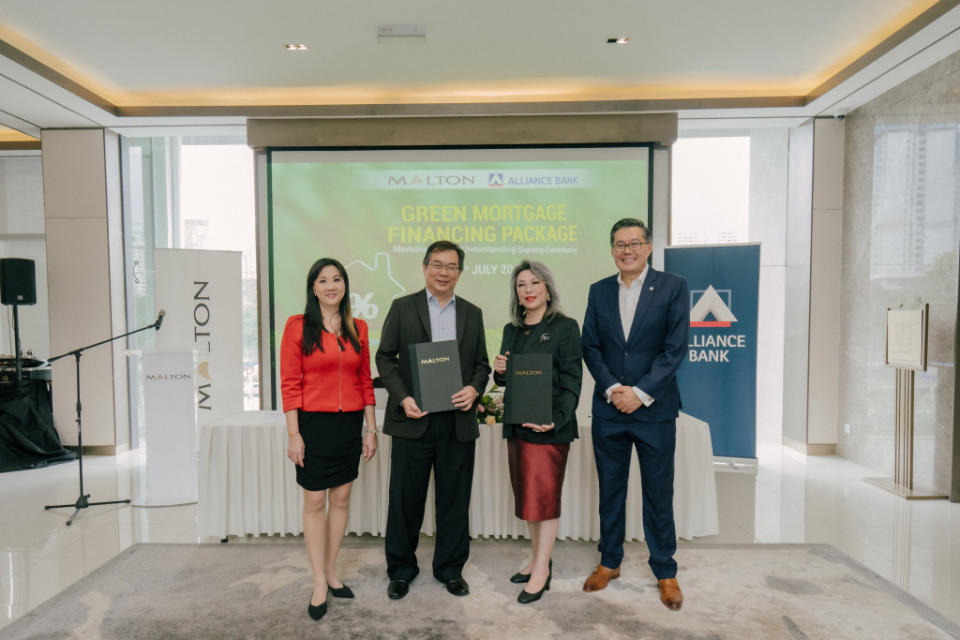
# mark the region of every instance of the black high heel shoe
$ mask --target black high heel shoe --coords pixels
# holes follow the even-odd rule
[[[326,614],[327,610],[327,603],[326,601],[319,605],[312,605],[312,603],[308,604],[308,614],[313,620],[318,621]]]
[[[517,584],[526,583],[529,581],[531,574],[526,574],[519,572],[517,572],[510,577],[510,582]],[[549,564],[549,568],[552,573],[552,559],[550,559]]]
[[[348,586],[344,584],[339,588],[328,587],[329,592],[336,598],[343,598],[347,599],[354,598],[354,594]]]
[[[552,567],[551,565],[550,572],[543,588],[539,591],[535,593],[531,593],[523,589],[518,596],[517,601],[521,604],[528,604],[536,601],[540,599],[545,591],[550,589],[550,584],[552,577]]]

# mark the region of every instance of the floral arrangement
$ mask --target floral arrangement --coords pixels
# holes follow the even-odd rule
[[[481,399],[477,407],[477,419],[479,423],[484,423],[490,425],[503,422],[504,414],[503,391],[497,385],[493,384],[487,392]]]

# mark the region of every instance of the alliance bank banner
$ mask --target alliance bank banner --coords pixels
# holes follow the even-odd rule
[[[666,247],[664,254],[664,270],[685,277],[690,293],[690,328],[687,360],[680,369],[678,377],[684,412],[709,423],[714,455],[739,458],[756,458],[756,385],[760,250],[760,244],[740,244],[684,247]]]
[[[155,303],[158,310],[165,310],[166,314],[162,328],[157,334],[157,347],[163,350],[196,351],[197,423],[201,425],[210,423],[243,410],[243,393],[241,252],[179,249],[155,249]]]

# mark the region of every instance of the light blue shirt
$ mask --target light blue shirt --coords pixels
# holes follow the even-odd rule
[[[431,340],[434,342],[439,341],[452,340],[456,340],[456,320],[455,295],[442,309],[437,298],[427,290],[426,292],[431,328]]]

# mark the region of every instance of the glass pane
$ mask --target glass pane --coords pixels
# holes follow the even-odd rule
[[[245,145],[200,144],[184,144],[180,147],[179,162],[179,225],[180,248],[242,251],[242,305],[244,380],[244,410],[259,409],[259,358],[257,294],[256,231],[253,151]]]
[[[37,155],[0,157],[0,258],[22,258],[34,261],[37,300],[35,305],[18,305],[19,326],[21,350],[25,354],[43,360],[49,357],[49,328],[44,227],[41,158]],[[12,306],[5,305],[0,308],[0,354],[13,356],[15,352],[15,336]]]
[[[44,224],[41,161],[38,157],[0,157],[0,234],[43,234],[45,230]]]
[[[153,257],[155,248],[180,248],[242,251],[244,409],[259,409],[259,380],[255,201],[253,153],[242,140],[217,138],[172,138],[124,138],[124,220],[128,315],[130,329],[146,325],[156,318],[153,281],[154,274]],[[130,394],[132,441],[139,443],[139,379],[131,367]],[[154,346],[155,333],[145,332],[134,337],[129,344],[132,349],[145,349]]]
[[[681,138],[674,144],[672,157],[671,245],[736,243],[748,241],[749,225],[749,175],[750,137],[711,137],[707,138]]]

